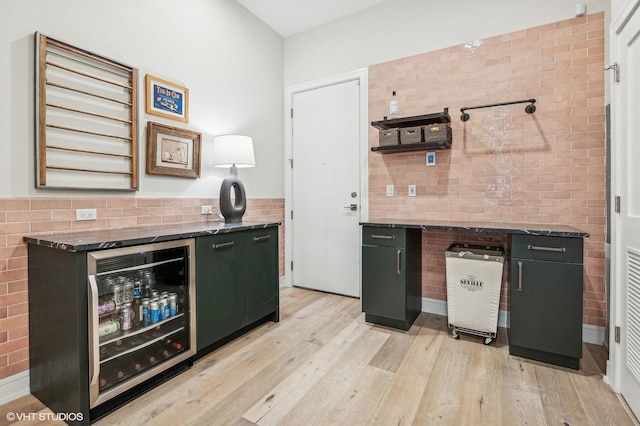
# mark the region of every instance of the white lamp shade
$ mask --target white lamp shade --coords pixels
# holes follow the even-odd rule
[[[234,166],[238,168],[255,167],[255,159],[252,138],[248,136],[236,135],[222,135],[214,137],[213,150],[213,163],[214,167],[223,167],[228,168]]]

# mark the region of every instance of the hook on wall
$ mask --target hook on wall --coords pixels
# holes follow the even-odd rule
[[[464,111],[474,109],[486,108],[498,106],[517,104],[524,103],[530,103],[525,108],[525,112],[528,114],[532,114],[537,110],[535,105],[536,99],[531,99],[521,100],[482,105],[468,107],[464,107],[460,109],[461,113],[460,120],[464,122],[468,121],[470,118],[469,114]]]

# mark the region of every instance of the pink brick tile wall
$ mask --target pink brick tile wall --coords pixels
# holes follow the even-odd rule
[[[451,150],[436,152],[436,166],[425,167],[425,152],[390,155],[369,154],[370,219],[394,217],[422,220],[445,219],[540,224],[567,224],[591,233],[591,237],[585,240],[584,323],[599,326],[606,325],[605,264],[604,246],[606,221],[605,176],[604,14],[598,13],[447,48],[372,66],[369,70],[369,121],[377,121],[388,115],[388,102],[393,90],[397,92],[401,116],[419,115],[442,111],[447,106],[452,119],[453,144]],[[505,236],[424,231],[423,236],[423,297],[446,300],[445,262],[443,253],[451,241],[509,243]],[[464,124],[459,118],[461,107],[524,99],[535,98],[537,110],[532,116],[525,113],[523,104],[468,111],[471,119]],[[378,146],[378,131],[370,126],[369,141],[371,146]],[[501,309],[508,310],[508,292],[505,284],[501,297]],[[396,196],[388,199],[385,194],[386,184],[395,184]],[[417,184],[417,197],[406,196],[408,184]],[[508,283],[507,264],[504,283]]]
[[[89,229],[114,229],[135,226],[150,226],[176,223],[206,221],[212,217],[200,215],[201,205],[212,205],[217,211],[218,199],[161,198],[68,198],[34,198],[0,199],[0,379],[16,374],[29,368],[28,355],[28,307],[27,250],[22,240],[24,235],[46,234],[60,232],[70,232]],[[249,199],[244,221],[264,221],[284,223],[284,199]],[[79,208],[96,208],[98,219],[93,221],[75,222],[75,210]],[[280,277],[284,274],[284,225],[279,228],[280,253],[279,258]]]

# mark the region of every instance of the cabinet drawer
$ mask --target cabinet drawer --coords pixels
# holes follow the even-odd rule
[[[516,258],[539,260],[573,263],[583,263],[583,238],[556,237],[521,235],[513,235],[511,242],[511,257]]]
[[[362,237],[363,245],[386,246],[397,247],[405,247],[406,243],[406,230],[401,228],[392,228],[370,227],[363,227],[363,235]]]

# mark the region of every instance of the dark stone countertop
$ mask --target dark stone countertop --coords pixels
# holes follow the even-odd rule
[[[522,223],[504,223],[482,222],[443,220],[433,220],[425,221],[401,219],[387,219],[385,218],[372,221],[360,222],[361,225],[385,228],[405,228],[429,230],[464,231],[480,233],[490,232],[510,234],[546,236],[581,238],[590,237],[589,233],[580,230],[568,225],[554,225]]]
[[[28,244],[43,246],[71,252],[88,251],[122,247],[203,236],[236,232],[255,229],[262,229],[279,226],[280,222],[270,222],[266,223],[256,222],[228,223],[217,221],[211,221],[149,227],[136,227],[107,230],[93,230],[46,235],[24,236],[23,241]]]

